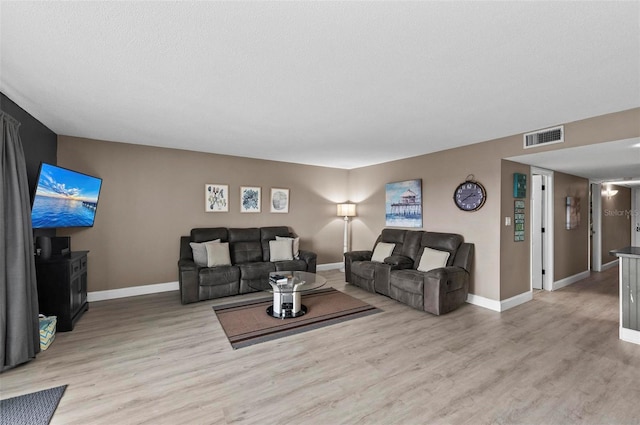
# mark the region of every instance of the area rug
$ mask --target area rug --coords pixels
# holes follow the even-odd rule
[[[272,305],[272,297],[212,307],[231,345],[235,349],[315,329],[381,312],[383,311],[333,288],[326,288],[302,295],[302,303],[309,309],[305,315],[296,318],[280,319],[269,316],[266,312],[267,308]]]
[[[66,385],[56,387],[32,393],[3,400],[0,400],[0,425],[48,425],[66,389]]]

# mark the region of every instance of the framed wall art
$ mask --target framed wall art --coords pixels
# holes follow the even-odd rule
[[[385,190],[386,198],[385,202],[386,214],[385,226],[397,227],[422,228],[422,188],[421,179],[414,179],[405,181],[390,183],[386,184]]]
[[[581,216],[581,211],[580,198],[568,196],[566,199],[566,229],[571,230],[576,228],[580,226]]]
[[[257,187],[241,186],[240,191],[240,213],[261,213],[261,188]]]
[[[205,212],[228,212],[229,199],[228,196],[228,185],[216,184],[205,184]]]
[[[277,188],[271,188],[270,207],[270,213],[289,213],[289,189]]]

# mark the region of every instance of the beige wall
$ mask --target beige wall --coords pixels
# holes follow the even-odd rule
[[[103,177],[104,185],[94,229],[58,230],[58,235],[71,235],[73,250],[89,249],[89,291],[94,291],[177,281],[178,236],[187,234],[191,228],[205,226],[236,226],[288,225],[302,237],[302,247],[317,251],[319,264],[341,262],[343,221],[336,216],[335,203],[350,200],[358,203],[358,215],[351,223],[352,249],[369,249],[385,224],[384,209],[384,188],[386,183],[418,178],[423,179],[423,228],[428,230],[460,233],[477,247],[470,293],[494,300],[503,300],[529,290],[529,243],[513,243],[512,227],[504,228],[504,217],[513,210],[512,172],[529,168],[503,159],[532,152],[522,148],[522,134],[399,161],[351,170],[326,168],[83,139],[62,136],[58,138],[58,165]],[[565,143],[542,147],[539,152],[640,136],[640,108],[565,124]],[[469,213],[458,210],[452,199],[454,190],[470,173],[487,188],[487,202],[480,211]],[[229,184],[231,195],[230,213],[204,213],[204,183]],[[260,185],[263,191],[263,212],[259,214],[239,214],[238,194],[240,185]],[[270,214],[266,207],[270,187],[291,188],[290,214]],[[571,256],[556,254],[556,276],[572,275],[571,270],[582,268],[582,259],[576,268]]]
[[[498,220],[500,209],[500,174],[493,171],[500,168],[500,159],[495,157],[483,143],[389,163],[352,170],[349,176],[349,186],[352,200],[358,203],[358,217],[354,220],[352,228],[354,249],[371,249],[376,237],[385,226],[385,183],[421,178],[422,182],[423,216],[423,229],[433,231],[452,232],[462,234],[467,242],[474,242],[476,250],[471,292],[488,298],[499,299],[499,287],[496,283],[499,272],[499,243]],[[458,209],[453,202],[453,193],[458,184],[462,183],[469,174],[473,174],[475,179],[484,185],[487,191],[487,200],[483,208],[475,212],[465,212]]]
[[[505,300],[530,290],[530,263],[531,227],[530,202],[531,192],[530,185],[531,179],[529,166],[522,164],[504,160],[502,166],[501,206],[500,227],[501,231],[500,248],[500,276],[501,280],[500,291],[500,300]],[[514,237],[515,223],[514,210],[513,183],[513,173],[519,173],[527,175],[527,186],[526,197],[518,200],[525,201],[525,241],[515,241]],[[510,217],[512,225],[505,226],[505,217]]]
[[[423,182],[423,226],[425,230],[456,232],[462,234],[466,241],[475,243],[476,255],[470,292],[492,300],[503,300],[527,291],[530,287],[529,269],[530,265],[529,243],[513,243],[513,228],[503,226],[504,218],[513,209],[512,174],[516,170],[529,174],[529,166],[510,164],[502,159],[532,153],[532,149],[524,150],[522,134],[440,152],[353,170],[349,174],[349,191],[351,200],[358,202],[358,217],[352,222],[353,249],[370,249],[376,237],[384,226],[384,185],[390,182],[421,178]],[[565,143],[536,148],[535,152],[549,151],[640,136],[640,108],[565,124]],[[487,202],[481,210],[471,213],[462,212],[455,207],[452,200],[454,188],[471,173],[487,188]],[[578,249],[579,261],[568,257],[567,253],[556,253],[556,279],[570,276],[571,271],[581,269],[575,273],[586,270],[582,266],[587,260],[587,253]],[[563,250],[568,240],[560,234],[560,246]],[[527,224],[527,242],[531,235]],[[560,223],[564,227],[564,214]]]
[[[607,196],[602,196],[601,205],[602,210],[601,229],[602,257],[602,264],[607,264],[618,259],[609,255],[610,250],[626,247],[631,245],[631,214],[632,210],[631,201],[631,189],[624,187],[612,185],[610,189],[619,190],[617,194],[609,199]]]
[[[301,248],[318,252],[318,264],[341,262],[343,239],[343,222],[336,214],[335,204],[346,200],[347,171],[343,170],[134,145],[60,136],[58,140],[58,165],[104,178],[94,228],[58,230],[57,235],[72,235],[72,250],[90,250],[89,261],[88,291],[95,291],[177,281],[177,265],[180,235],[189,235],[190,229],[196,227],[251,227],[277,225],[287,225],[301,237]],[[230,204],[229,213],[204,213],[204,188],[206,183],[229,184]],[[262,213],[239,213],[239,191],[241,185],[262,187]],[[289,214],[269,213],[270,187],[290,188],[290,203]]]
[[[554,172],[554,282],[589,270],[589,181],[586,179],[558,172]],[[572,197],[579,201],[580,222],[576,228],[568,230],[566,226],[567,206],[566,208],[567,197]]]

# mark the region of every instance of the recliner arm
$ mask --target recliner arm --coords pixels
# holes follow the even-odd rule
[[[352,262],[357,261],[370,261],[372,255],[372,251],[364,250],[359,251],[352,251],[344,253],[345,282],[351,282],[351,266]]]
[[[198,276],[199,268],[193,260],[189,260],[183,259],[178,262],[179,276],[179,285],[182,305],[199,301],[199,297]]]
[[[372,256],[372,251],[363,250],[361,251],[352,251],[344,253],[345,260],[347,258],[348,258],[352,261],[370,261]]]
[[[299,258],[307,263],[307,272],[314,273],[316,272],[317,262],[317,254],[314,252],[309,251],[299,250]]]
[[[393,255],[384,259],[384,263],[390,265],[392,270],[408,269],[412,268],[414,263],[412,259],[408,257],[400,255]]]
[[[424,273],[424,292],[423,296],[424,310],[433,314],[439,315],[448,311],[446,304],[446,297],[448,292],[464,289],[466,284],[468,292],[469,273],[460,267],[453,266],[434,269]]]

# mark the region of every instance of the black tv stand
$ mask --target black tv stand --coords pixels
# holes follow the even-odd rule
[[[63,255],[55,255],[46,260],[36,257],[36,270],[39,306],[40,313],[50,316],[57,316],[57,331],[61,332],[73,330],[75,324],[88,308],[87,295],[87,251],[78,251]]]

